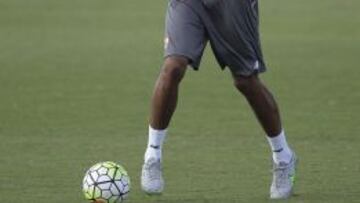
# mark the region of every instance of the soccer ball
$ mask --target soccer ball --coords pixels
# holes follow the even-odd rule
[[[92,202],[97,203],[120,203],[124,201],[127,197],[130,190],[130,179],[125,169],[120,165],[113,162],[107,161],[109,162],[102,162],[98,163],[93,166],[87,171],[83,180],[83,191],[86,199]]]

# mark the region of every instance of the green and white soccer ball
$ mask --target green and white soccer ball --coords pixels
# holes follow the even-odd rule
[[[86,199],[96,203],[120,203],[124,201],[127,197],[130,191],[130,179],[128,175],[126,170],[120,165],[110,161],[98,163],[93,166],[87,171],[83,180],[83,190]]]

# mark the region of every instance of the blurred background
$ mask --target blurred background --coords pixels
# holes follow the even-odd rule
[[[0,197],[3,202],[49,203],[86,202],[81,191],[81,180],[87,168],[97,162],[108,160],[117,161],[126,167],[132,179],[131,203],[156,202],[192,202],[197,203],[228,202],[268,202],[268,193],[271,177],[270,151],[262,131],[244,99],[233,87],[229,71],[219,69],[210,50],[206,51],[199,73],[189,70],[182,86],[178,109],[173,120],[165,148],[164,168],[167,184],[165,194],[159,197],[148,197],[140,192],[139,178],[147,136],[149,102],[154,82],[161,66],[162,56],[164,17],[167,1],[113,0],[102,1],[96,0],[0,0]],[[260,1],[262,43],[269,71],[261,77],[274,93],[279,103],[288,139],[297,152],[300,159],[296,196],[288,202],[360,202],[360,139],[359,132],[360,72],[359,65],[360,43],[360,2],[356,0],[333,0],[321,1],[299,0]]]

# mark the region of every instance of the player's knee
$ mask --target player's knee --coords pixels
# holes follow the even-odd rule
[[[166,81],[173,82],[180,82],[184,75],[185,74],[188,63],[188,61],[186,58],[182,57],[169,57],[165,59],[163,67],[161,73],[161,79]]]
[[[258,75],[253,75],[249,76],[235,76],[234,79],[234,84],[237,89],[244,94],[247,95],[253,92],[254,90],[254,88],[256,88],[260,82],[257,76]]]

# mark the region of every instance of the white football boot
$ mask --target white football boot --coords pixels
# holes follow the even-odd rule
[[[152,195],[161,194],[164,188],[164,181],[162,175],[162,169],[161,162],[159,159],[151,158],[146,161],[145,162],[142,169],[141,184],[142,190],[148,194]]]
[[[294,152],[293,155],[289,163],[279,162],[281,163],[277,164],[273,163],[273,178],[270,190],[270,198],[273,199],[284,199],[288,198],[292,195],[295,179],[295,173],[297,162],[297,158]]]

